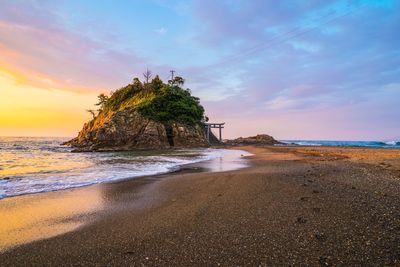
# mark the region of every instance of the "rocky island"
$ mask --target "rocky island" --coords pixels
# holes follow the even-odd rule
[[[255,136],[245,137],[241,137],[234,139],[225,141],[227,145],[236,146],[244,146],[248,145],[259,146],[270,146],[272,145],[283,144],[275,139],[271,136],[266,134],[258,134]]]
[[[191,90],[183,88],[184,80],[181,76],[164,83],[157,74],[151,81],[141,82],[138,78],[134,78],[132,83],[113,92],[108,97],[104,94],[99,95],[99,101],[97,105],[101,108],[96,112],[89,110],[93,115],[93,119],[84,124],[83,128],[79,133],[77,137],[65,143],[73,147],[78,151],[111,151],[141,149],[156,149],[198,147],[205,147],[209,145],[205,136],[203,123],[205,118],[204,109],[198,98],[191,95]]]

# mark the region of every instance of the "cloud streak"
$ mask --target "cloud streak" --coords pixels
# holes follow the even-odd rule
[[[68,6],[75,1],[35,1],[23,2],[5,1],[0,12],[0,67],[18,76],[20,81],[42,88],[60,88],[65,90],[86,91],[114,89],[130,81],[135,74],[139,75],[146,66],[166,79],[170,69],[174,69],[184,76],[193,92],[201,97],[211,119],[228,122],[227,133],[230,137],[264,131],[276,134],[278,138],[338,138],[345,139],[390,138],[400,133],[399,110],[395,100],[400,98],[400,36],[398,32],[400,25],[400,4],[395,0],[279,1],[221,1],[201,0],[164,2],[158,0],[141,3],[127,1],[119,3],[116,9],[96,2],[88,9],[93,13],[86,15]],[[93,18],[98,18],[107,14],[107,23],[93,24]],[[118,13],[126,9],[136,16]],[[72,17],[70,10],[76,11]]]
[[[49,11],[40,9],[33,3],[27,7],[17,7],[12,4],[4,6],[0,19],[0,61],[1,67],[15,74],[22,81],[41,88],[53,88],[82,91],[111,89],[121,84],[121,81],[127,81],[131,76],[133,71],[143,64],[143,59],[134,54],[110,48],[103,42],[89,38],[82,33],[76,33],[64,27],[58,18]],[[39,16],[32,17],[31,8],[38,11]]]

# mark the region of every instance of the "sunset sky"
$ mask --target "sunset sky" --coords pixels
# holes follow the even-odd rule
[[[114,1],[46,0],[0,0],[0,136],[75,136],[90,116],[85,110],[92,108],[98,94],[119,88],[131,82],[133,77],[140,76],[147,67],[167,81],[171,68],[185,78],[194,95],[199,96],[212,122],[227,122],[225,137],[245,136],[260,133],[268,133],[280,139],[383,140],[400,138],[400,0],[356,0],[352,1],[302,0],[283,1],[267,0],[191,0]]]

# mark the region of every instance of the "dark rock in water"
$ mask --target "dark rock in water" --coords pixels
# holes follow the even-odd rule
[[[248,137],[244,137],[246,138],[240,137],[236,139],[230,140],[229,139],[226,143],[229,145],[269,145],[282,144],[282,143],[274,139],[273,137],[266,134],[257,134],[259,135]]]
[[[77,137],[63,144],[75,147],[77,152],[88,151],[111,151],[141,149],[163,149],[173,147],[179,148],[188,147],[207,147],[208,143],[205,137],[204,130],[200,125],[190,126],[177,123],[173,123],[168,125],[148,119],[133,109],[107,113],[107,116],[100,116],[86,124],[84,126]]]

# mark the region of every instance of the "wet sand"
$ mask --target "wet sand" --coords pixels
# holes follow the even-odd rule
[[[59,202],[62,210],[68,210],[68,218],[75,218],[76,227],[63,234],[15,247],[0,254],[1,266],[58,265],[110,266],[115,265],[269,265],[308,265],[312,266],[343,265],[360,265],[365,266],[400,265],[400,150],[310,147],[241,147],[255,154],[251,159],[251,167],[245,169],[215,173],[185,173],[140,179],[58,192],[25,196],[39,207],[32,214],[40,212],[40,206],[46,207],[47,203]],[[58,223],[50,220],[45,223],[40,219],[35,219],[32,227],[39,227],[43,224],[53,225]],[[9,204],[20,217],[27,213],[20,211],[11,198]],[[95,200],[84,194],[85,190],[95,190]],[[49,197],[53,193],[53,201],[47,200],[41,204],[40,199]],[[73,194],[81,194],[80,201],[74,201]]]

